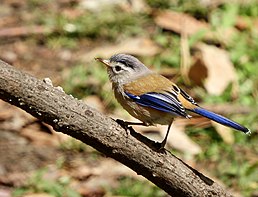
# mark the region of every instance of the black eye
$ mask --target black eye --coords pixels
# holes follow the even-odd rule
[[[115,71],[118,72],[122,70],[123,69],[119,66],[115,66]]]

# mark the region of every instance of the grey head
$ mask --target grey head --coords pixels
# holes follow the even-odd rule
[[[110,81],[114,84],[116,84],[121,85],[132,81],[140,77],[148,74],[152,72],[141,62],[138,59],[131,55],[125,54],[116,54],[109,58],[111,59],[106,60],[99,58],[94,58],[97,60],[101,62],[106,65]]]

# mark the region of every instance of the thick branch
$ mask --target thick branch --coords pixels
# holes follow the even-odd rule
[[[29,75],[17,70],[13,67],[4,62],[0,61],[0,99],[19,107],[41,120],[53,126],[56,131],[62,132],[80,140],[108,156],[111,157],[127,166],[136,172],[136,173],[145,177],[172,196],[233,196],[228,193],[219,185],[192,168],[173,155],[169,154],[160,153],[153,150],[143,142],[139,141],[135,135],[128,134],[122,127],[110,118],[100,113],[82,102],[75,99],[71,96],[67,95],[58,89],[47,84]]]

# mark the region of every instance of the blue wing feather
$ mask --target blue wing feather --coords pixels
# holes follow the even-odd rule
[[[235,129],[241,131],[245,133],[250,133],[250,130],[247,128],[227,118],[215,113],[199,107],[195,108],[196,109],[190,110],[198,114],[208,118],[219,123],[224,125]]]
[[[185,111],[185,110],[179,101],[174,97],[165,93],[156,93],[152,92],[140,95],[141,96],[136,96],[132,94],[125,92],[126,95],[137,103],[137,104],[159,110],[165,112],[185,117],[189,117]]]

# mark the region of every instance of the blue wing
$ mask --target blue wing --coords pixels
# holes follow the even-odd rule
[[[138,96],[125,92],[126,95],[139,105],[148,107],[165,112],[184,117],[188,118],[192,117],[186,113],[185,109],[182,104],[178,99],[177,97],[177,93],[173,92],[164,92],[162,93],[152,92],[144,94]],[[196,107],[192,109],[187,109],[192,112],[193,112],[217,122],[224,125],[241,131],[245,133],[250,134],[251,132],[249,129],[227,118],[199,107],[189,95],[182,90],[181,89],[181,94],[186,100],[195,105],[196,105]]]
[[[186,113],[185,109],[177,98],[175,94],[168,92],[160,93],[152,92],[140,95],[141,96],[137,96],[126,92],[124,93],[135,102],[141,106],[150,107],[154,109],[169,113],[176,115],[181,116],[188,118],[191,117]]]

